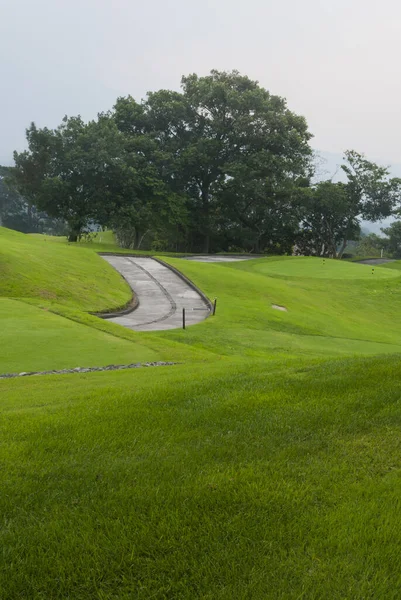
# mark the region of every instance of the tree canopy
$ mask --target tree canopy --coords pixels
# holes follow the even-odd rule
[[[349,239],[358,238],[360,219],[375,220],[390,215],[399,199],[400,181],[389,178],[387,169],[370,162],[362,155],[352,151],[346,153],[343,170],[347,179],[345,183],[322,182],[313,186],[313,155],[310,145],[311,136],[305,119],[290,110],[285,99],[274,95],[249,78],[236,72],[214,71],[204,77],[193,74],[182,78],[181,91],[162,90],[151,92],[140,103],[130,96],[118,98],[113,109],[86,123],[79,117],[65,117],[57,129],[37,128],[33,122],[27,130],[28,150],[15,154],[14,178],[17,189],[30,205],[66,222],[69,229],[69,240],[74,241],[92,224],[113,228],[121,244],[135,248],[152,245],[156,249],[204,252],[234,249],[259,252],[292,252],[294,244],[303,253],[340,257]]]
[[[378,221],[391,215],[400,201],[401,195],[401,180],[397,178],[390,179],[388,169],[369,161],[361,154],[354,151],[346,151],[342,167],[347,179],[346,183],[327,181],[321,182],[310,188],[304,195],[304,199],[301,209],[302,219],[300,232],[297,243],[298,248],[302,253],[341,258],[348,242],[359,238],[361,220]]]
[[[296,115],[288,109],[284,99],[272,95],[255,82],[235,71],[229,73],[214,71],[208,76],[199,78],[195,73],[182,79],[182,93],[163,90],[150,94],[140,106],[131,97],[118,99],[115,108],[114,118],[120,131],[134,138],[146,136],[151,141],[161,177],[169,188],[184,201],[187,232],[195,246],[205,252],[209,251],[212,241],[231,236],[229,232],[245,231],[255,248],[259,249],[261,241],[267,246],[272,242],[276,226],[271,224],[271,216],[287,221],[288,206],[297,188],[310,174],[311,151],[309,141],[311,137],[304,118]]]

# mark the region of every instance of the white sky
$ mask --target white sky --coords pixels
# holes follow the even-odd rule
[[[401,79],[398,74],[401,45],[401,3],[394,0],[164,0],[0,0],[0,164],[10,163],[13,150],[24,148],[24,130],[32,120],[40,126],[56,127],[64,115],[80,114],[86,119],[95,117],[97,112],[111,108],[117,96],[130,94],[139,100],[147,91],[163,88],[178,89],[181,75],[191,73],[206,74],[213,68],[224,70],[237,69],[255,79],[273,93],[287,98],[289,108],[305,116],[314,135],[314,147],[337,154],[350,147],[365,153],[372,159],[392,163],[401,163],[401,145],[399,141],[401,126]]]

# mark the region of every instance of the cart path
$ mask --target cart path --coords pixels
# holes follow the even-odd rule
[[[263,258],[263,255],[251,255],[233,255],[232,256],[226,255],[202,255],[188,256],[182,257],[183,259],[198,262],[212,263],[231,262],[237,262],[241,261],[252,260],[256,258]]]
[[[115,268],[127,281],[139,301],[139,307],[127,314],[106,319],[135,331],[152,331],[182,328],[182,309],[186,308],[186,325],[189,326],[203,321],[210,313],[209,307],[202,296],[168,267],[151,258],[103,255],[102,258]]]
[[[373,265],[379,265],[394,262],[396,261],[396,259],[378,258],[374,258],[372,259],[365,259],[357,261],[356,262],[360,264]]]

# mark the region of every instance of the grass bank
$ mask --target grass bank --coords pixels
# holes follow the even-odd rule
[[[87,311],[119,304],[128,294],[124,281],[94,252],[106,247],[69,246],[65,241],[11,233],[0,229],[0,268],[5,279],[0,285],[1,371],[46,369],[153,360],[175,360],[183,364],[159,369],[1,380],[0,505],[1,516],[0,598],[159,600],[306,599],[397,599],[401,592],[398,557],[401,546],[399,507],[401,472],[401,370],[401,262],[376,267],[316,259],[274,257],[240,263],[201,264],[174,257],[163,258],[188,275],[210,298],[217,297],[217,316],[185,330],[139,334],[92,316]]]
[[[400,545],[399,507],[401,447],[399,440],[401,379],[399,356],[326,362],[271,363],[230,361],[213,365],[160,369],[156,373],[106,373],[4,382],[2,386],[2,492],[0,502],[3,525],[0,534],[2,547],[0,581],[2,598],[152,598],[212,599],[253,598],[290,599],[397,598],[400,588],[398,560]]]

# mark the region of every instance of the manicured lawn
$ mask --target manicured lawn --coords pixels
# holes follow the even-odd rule
[[[0,296],[19,298],[37,298],[41,300],[78,307],[82,310],[100,311],[124,305],[129,301],[131,294],[128,284],[106,262],[90,250],[72,245],[50,242],[43,236],[29,236],[0,227]]]
[[[2,298],[0,302],[0,326],[2,342],[0,346],[0,374],[24,371],[33,371],[72,368],[80,366],[104,366],[110,364],[122,364],[160,360],[159,353],[138,341],[134,343],[78,323],[30,305],[10,299]]]
[[[372,269],[363,265],[309,258],[275,257],[240,263],[203,264],[172,257],[164,258],[191,278],[212,299],[217,296],[217,315],[185,330],[144,333],[132,332],[87,313],[124,304],[130,295],[125,282],[94,251],[114,248],[111,233],[100,243],[69,245],[62,239],[21,235],[0,228],[0,373],[159,360],[179,361],[177,366],[142,370],[0,380],[0,516],[0,600],[29,599],[114,600],[232,600],[399,599],[401,592],[398,558],[401,550],[399,508],[401,493],[401,262]],[[273,304],[284,306],[287,312],[274,310]]]
[[[401,279],[399,270],[378,267],[372,276],[369,266],[329,261],[323,266],[321,259],[290,257],[276,257],[229,264],[206,264],[169,257],[164,257],[191,278],[212,298],[218,297],[217,316],[189,329],[145,334],[138,334],[88,315],[86,310],[110,307],[127,299],[126,284],[113,269],[92,250],[60,240],[41,236],[25,236],[3,229],[0,236],[9,261],[13,266],[3,284],[3,295],[17,297],[42,309],[40,322],[47,325],[40,328],[41,343],[35,343],[38,326],[29,327],[20,304],[8,305],[12,317],[3,329],[3,343],[7,349],[8,361],[0,356],[0,371],[23,371],[34,369],[33,365],[44,365],[43,369],[73,366],[90,366],[107,362],[124,362],[127,354],[146,361],[148,356],[157,356],[163,360],[183,361],[208,359],[223,356],[264,357],[269,360],[279,357],[330,357],[401,352]],[[58,318],[59,327],[53,327],[50,312],[69,318],[64,323]],[[71,335],[72,321],[86,326],[78,328],[79,335]],[[286,306],[287,312],[274,311],[272,304]],[[21,276],[31,283],[21,287]],[[321,270],[334,278],[321,278]],[[125,339],[124,345],[119,343],[118,338]],[[21,353],[21,347],[32,349]],[[88,346],[79,342],[86,338]],[[53,340],[58,341],[53,352]]]
[[[275,257],[264,259],[260,261],[254,261],[238,264],[234,262],[234,267],[255,273],[259,273],[271,277],[277,276],[281,277],[314,278],[334,280],[351,280],[372,279],[377,280],[396,277],[397,275],[381,268],[380,266],[365,265],[331,259],[326,259],[311,257],[294,257]],[[229,264],[233,267],[233,262]]]
[[[147,371],[68,376],[3,382],[1,465],[1,598],[24,598],[209,599],[256,598],[289,599],[397,598],[401,588],[398,559],[401,546],[399,507],[401,491],[400,397],[401,393],[400,357],[332,361],[325,364],[247,361],[192,367],[183,366]]]
[[[353,279],[322,279],[318,277],[289,277],[287,272],[293,272],[292,263],[299,264],[299,258],[269,259],[221,264],[207,264],[168,258],[164,259],[182,271],[212,298],[218,297],[217,317],[206,321],[200,326],[189,328],[186,332],[172,331],[163,333],[161,337],[182,341],[228,355],[266,356],[289,355],[331,356],[389,352],[398,352],[401,348],[401,279],[399,272],[376,268],[377,277],[365,278],[366,266],[338,263],[337,270],[343,269],[346,275],[353,266],[360,277]],[[270,275],[269,267],[281,264],[282,275]],[[320,267],[319,259],[308,259],[308,270]],[[273,304],[287,307],[287,312],[278,311],[272,308]]]

